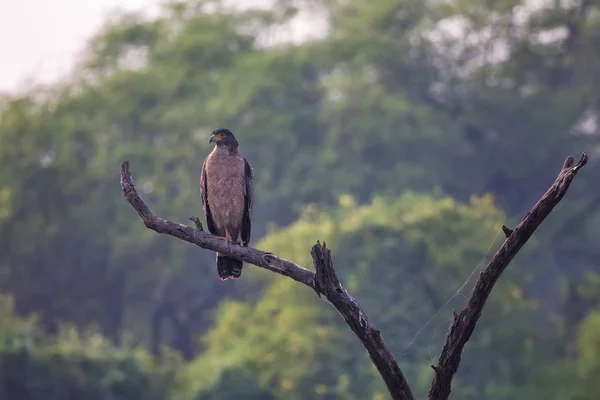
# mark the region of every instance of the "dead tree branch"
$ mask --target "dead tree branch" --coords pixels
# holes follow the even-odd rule
[[[224,254],[288,277],[313,289],[319,297],[324,296],[343,317],[347,324],[363,344],[387,386],[392,398],[396,400],[413,400],[414,396],[395,359],[383,341],[379,330],[375,328],[359,304],[341,284],[334,269],[329,248],[319,242],[310,249],[316,273],[268,252],[241,246],[231,246],[224,239],[203,231],[199,217],[189,217],[196,224],[193,228],[154,216],[135,190],[128,162],[124,161],[121,166],[121,186],[124,196],[143,221],[146,227],[158,233],[172,236],[202,248]],[[499,277],[514,257],[566,193],[571,182],[581,167],[587,163],[588,157],[584,152],[580,160],[575,166],[573,157],[569,156],[554,183],[513,231],[503,224],[502,229],[507,238],[480,276],[467,301],[465,308],[458,314],[453,311],[453,318],[437,366],[432,366],[435,375],[429,393],[429,400],[446,400],[450,396],[452,379],[458,369],[463,349],[473,333],[486,301]]]
[[[458,369],[463,349],[471,336],[487,299],[497,281],[510,262],[552,210],[561,200],[566,193],[570,184],[577,173],[587,162],[587,156],[584,152],[579,162],[573,166],[573,157],[569,155],[555,181],[514,230],[509,229],[503,226],[503,230],[507,237],[504,243],[492,258],[481,274],[467,301],[465,308],[458,314],[454,313],[437,366],[433,367],[434,371],[434,377],[429,393],[429,400],[446,400],[450,396],[452,379]]]
[[[364,345],[383,379],[393,399],[402,400],[414,400],[413,395],[394,357],[384,342],[378,329],[376,329],[358,303],[341,284],[333,268],[330,250],[318,242],[312,248],[311,252],[316,273],[270,253],[248,247],[228,245],[226,240],[204,231],[198,217],[190,217],[197,228],[193,228],[155,216],[138,194],[134,186],[128,161],[124,161],[121,166],[121,188],[126,199],[139,215],[146,227],[158,233],[172,236],[202,248],[224,254],[288,277],[313,289],[319,296],[323,295],[343,317],[348,325]]]
[[[367,350],[372,361],[377,368],[388,388],[393,399],[399,399],[406,400],[414,398],[410,388],[394,357],[385,344],[381,336],[381,332],[375,328],[359,304],[341,284],[334,269],[331,257],[331,250],[327,248],[325,242],[321,246],[319,242],[311,248],[311,255],[316,272],[314,288],[318,295],[323,294],[332,305],[342,316],[350,328],[361,341]]]

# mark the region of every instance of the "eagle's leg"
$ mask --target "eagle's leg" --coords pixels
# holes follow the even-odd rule
[[[234,235],[231,234],[229,230],[226,229],[225,231],[225,235],[228,245],[237,245],[241,244],[237,241],[237,234],[234,239]]]
[[[220,263],[218,262],[217,268],[219,272],[219,276],[223,279],[231,278],[236,279],[240,277],[243,264],[243,262],[239,260],[229,257],[223,257]],[[235,235],[235,240],[229,230],[225,229],[225,237],[227,241],[228,248],[232,245],[240,245],[237,241],[237,235]]]
[[[225,231],[225,237],[228,247],[230,246],[232,241],[230,233],[226,228]]]

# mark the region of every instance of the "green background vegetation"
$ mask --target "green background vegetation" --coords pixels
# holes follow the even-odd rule
[[[255,218],[252,244],[311,268],[309,249],[319,239],[328,242],[340,278],[369,314],[396,356],[418,398],[426,394],[452,311],[461,307],[479,272],[502,241],[501,224],[514,226],[554,179],[566,156],[588,151],[591,161],[559,206],[509,267],[492,293],[453,383],[453,399],[520,399],[593,400],[600,389],[600,200],[597,117],[600,105],[600,7],[589,1],[542,2],[528,11],[519,1],[302,0],[280,1],[267,10],[236,10],[219,1],[191,1],[166,5],[157,20],[129,13],[111,22],[89,42],[76,73],[59,85],[2,97],[0,108],[0,371],[0,398],[12,400],[115,399],[255,400],[377,400],[389,398],[384,385],[360,344],[339,315],[306,287],[248,265],[239,281],[219,282],[214,267],[214,254],[147,230],[123,198],[118,182],[120,161],[129,159],[139,191],[156,215],[185,223],[189,215],[201,215],[198,180],[202,161],[209,151],[208,136],[214,127],[232,128],[255,171]],[[321,35],[294,42],[276,40],[299,15],[313,31],[326,26]]]

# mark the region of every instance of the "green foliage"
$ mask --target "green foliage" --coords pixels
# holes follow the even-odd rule
[[[222,305],[218,311],[217,325],[206,335],[207,349],[203,356],[192,364],[188,372],[201,387],[214,383],[215,378],[224,380],[223,376],[229,373],[230,377],[237,368],[241,369],[240,374],[251,372],[257,375],[256,379],[260,387],[268,389],[288,398],[300,398],[305,391],[297,390],[303,385],[313,384],[314,390],[311,394],[317,396],[319,385],[341,369],[341,365],[332,366],[328,361],[328,356],[335,357],[335,354],[327,350],[327,343],[340,336],[339,330],[327,327],[326,323],[327,311],[312,302],[298,302],[298,295],[302,297],[302,289],[292,282],[286,281],[269,288],[256,305],[233,302]],[[248,326],[248,320],[256,321]],[[307,376],[307,371],[311,371],[311,376]],[[202,377],[202,381],[196,377]]]
[[[551,182],[565,156],[587,150],[591,161],[559,206],[501,278],[465,351],[452,394],[461,399],[551,398],[585,400],[595,391],[598,284],[597,239],[600,232],[600,194],[597,183],[598,79],[600,7],[592,2],[550,2],[528,11],[522,2],[457,0],[441,3],[412,0],[278,1],[271,9],[232,9],[219,0],[170,1],[156,20],[129,13],[113,20],[91,39],[74,75],[58,86],[0,99],[0,292],[13,296],[0,311],[3,360],[22,365],[24,372],[10,377],[12,383],[35,382],[55,395],[101,398],[152,396],[191,399],[259,398],[384,399],[387,392],[362,349],[338,315],[307,289],[249,266],[239,282],[219,282],[214,271],[214,254],[147,230],[121,196],[118,180],[119,163],[130,160],[138,190],[157,215],[182,222],[201,213],[197,182],[202,160],[209,151],[208,134],[215,127],[231,127],[255,170],[255,209],[252,244],[310,267],[309,247],[318,239],[328,242],[342,281],[370,314],[421,396],[427,388],[452,309],[460,309],[480,269],[501,242],[500,224],[515,226]],[[324,20],[328,28],[310,40],[293,43],[278,40],[295,16],[305,16],[311,33],[318,31],[316,21]],[[167,359],[171,346],[188,364],[166,362],[159,374],[151,358],[126,349],[129,341]],[[65,323],[80,333],[90,330],[107,338],[94,354],[87,339],[62,335]],[[177,375],[181,368],[184,382],[171,391],[154,374]]]
[[[591,399],[600,387],[600,384],[597,378],[600,372],[600,310],[595,310],[587,316],[587,317],[581,324],[577,342],[578,348],[577,370],[579,378],[585,384],[577,388],[578,398],[585,399]]]
[[[23,320],[12,313],[10,298],[2,298],[2,323],[0,327],[0,397],[4,399],[49,399],[82,398],[103,400],[166,399],[172,394],[178,381],[176,374],[178,362],[176,357],[169,357],[159,364],[142,349],[118,349],[99,334],[88,333],[82,334],[73,328],[65,329],[56,337],[48,337],[40,334],[34,321]]]
[[[424,374],[423,382],[430,379],[430,356],[439,352],[451,305],[458,305],[470,288],[479,263],[497,237],[497,227],[504,218],[489,196],[472,199],[470,204],[461,204],[447,197],[420,195],[408,192],[398,198],[377,197],[370,204],[359,206],[351,196],[342,196],[339,209],[320,210],[310,206],[297,222],[283,229],[269,233],[258,245],[284,257],[302,262],[309,268],[309,249],[315,238],[328,237],[339,276],[384,335],[384,339],[397,355],[411,381]],[[191,375],[206,378],[199,386],[211,385],[224,372],[236,366],[254,374],[259,384],[281,398],[310,395],[316,399],[334,393],[343,398],[367,398],[384,389],[362,347],[333,309],[324,306],[313,292],[290,281],[284,281],[274,276],[254,271],[253,278],[265,280],[267,287],[256,302],[226,302],[219,310],[215,325],[205,336],[207,350],[191,369]],[[529,358],[536,352],[533,333],[527,319],[536,304],[513,282],[500,282],[486,309],[495,319],[484,317],[478,332],[465,354],[465,364],[478,363],[477,371],[466,369],[458,377],[466,384],[457,386],[456,391],[466,398],[473,376],[484,376],[482,371],[489,371],[483,382],[507,382],[513,375],[526,373]],[[522,282],[526,274],[512,274],[512,278]],[[499,317],[512,321],[510,330]],[[344,375],[348,376],[350,384],[343,385]]]
[[[208,390],[200,392],[195,398],[198,400],[235,400],[241,398],[252,400],[276,400],[268,391],[262,390],[253,377],[242,370],[235,367],[224,371],[220,376],[220,380],[212,387]]]

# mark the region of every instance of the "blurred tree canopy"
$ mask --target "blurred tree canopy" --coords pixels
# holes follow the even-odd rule
[[[452,395],[462,399],[593,399],[600,367],[599,279],[600,191],[597,172],[600,41],[600,6],[585,0],[566,2],[473,1],[359,0],[274,1],[269,8],[236,8],[221,0],[194,0],[165,2],[160,16],[151,20],[140,14],[124,14],[109,22],[88,43],[74,73],[59,84],[0,99],[0,292],[11,296],[0,318],[0,394],[16,400],[75,396],[96,399],[146,398],[224,400],[237,398],[274,399],[384,399],[388,394],[365,352],[340,319],[307,289],[251,267],[240,281],[221,283],[214,275],[214,254],[147,231],[123,199],[118,183],[120,162],[127,158],[134,167],[137,187],[156,215],[183,222],[201,212],[198,182],[202,160],[210,150],[207,136],[216,126],[232,128],[255,171],[254,245],[310,267],[309,247],[318,239],[327,241],[342,281],[370,314],[418,393],[426,392],[452,309],[460,308],[478,273],[501,241],[500,224],[514,225],[548,187],[567,154],[590,153],[590,167],[501,279],[465,352]],[[75,332],[94,331],[101,350],[64,331],[65,323]],[[303,40],[286,40],[292,27],[301,26],[307,35]],[[172,356],[183,358],[158,370],[148,367]]]

